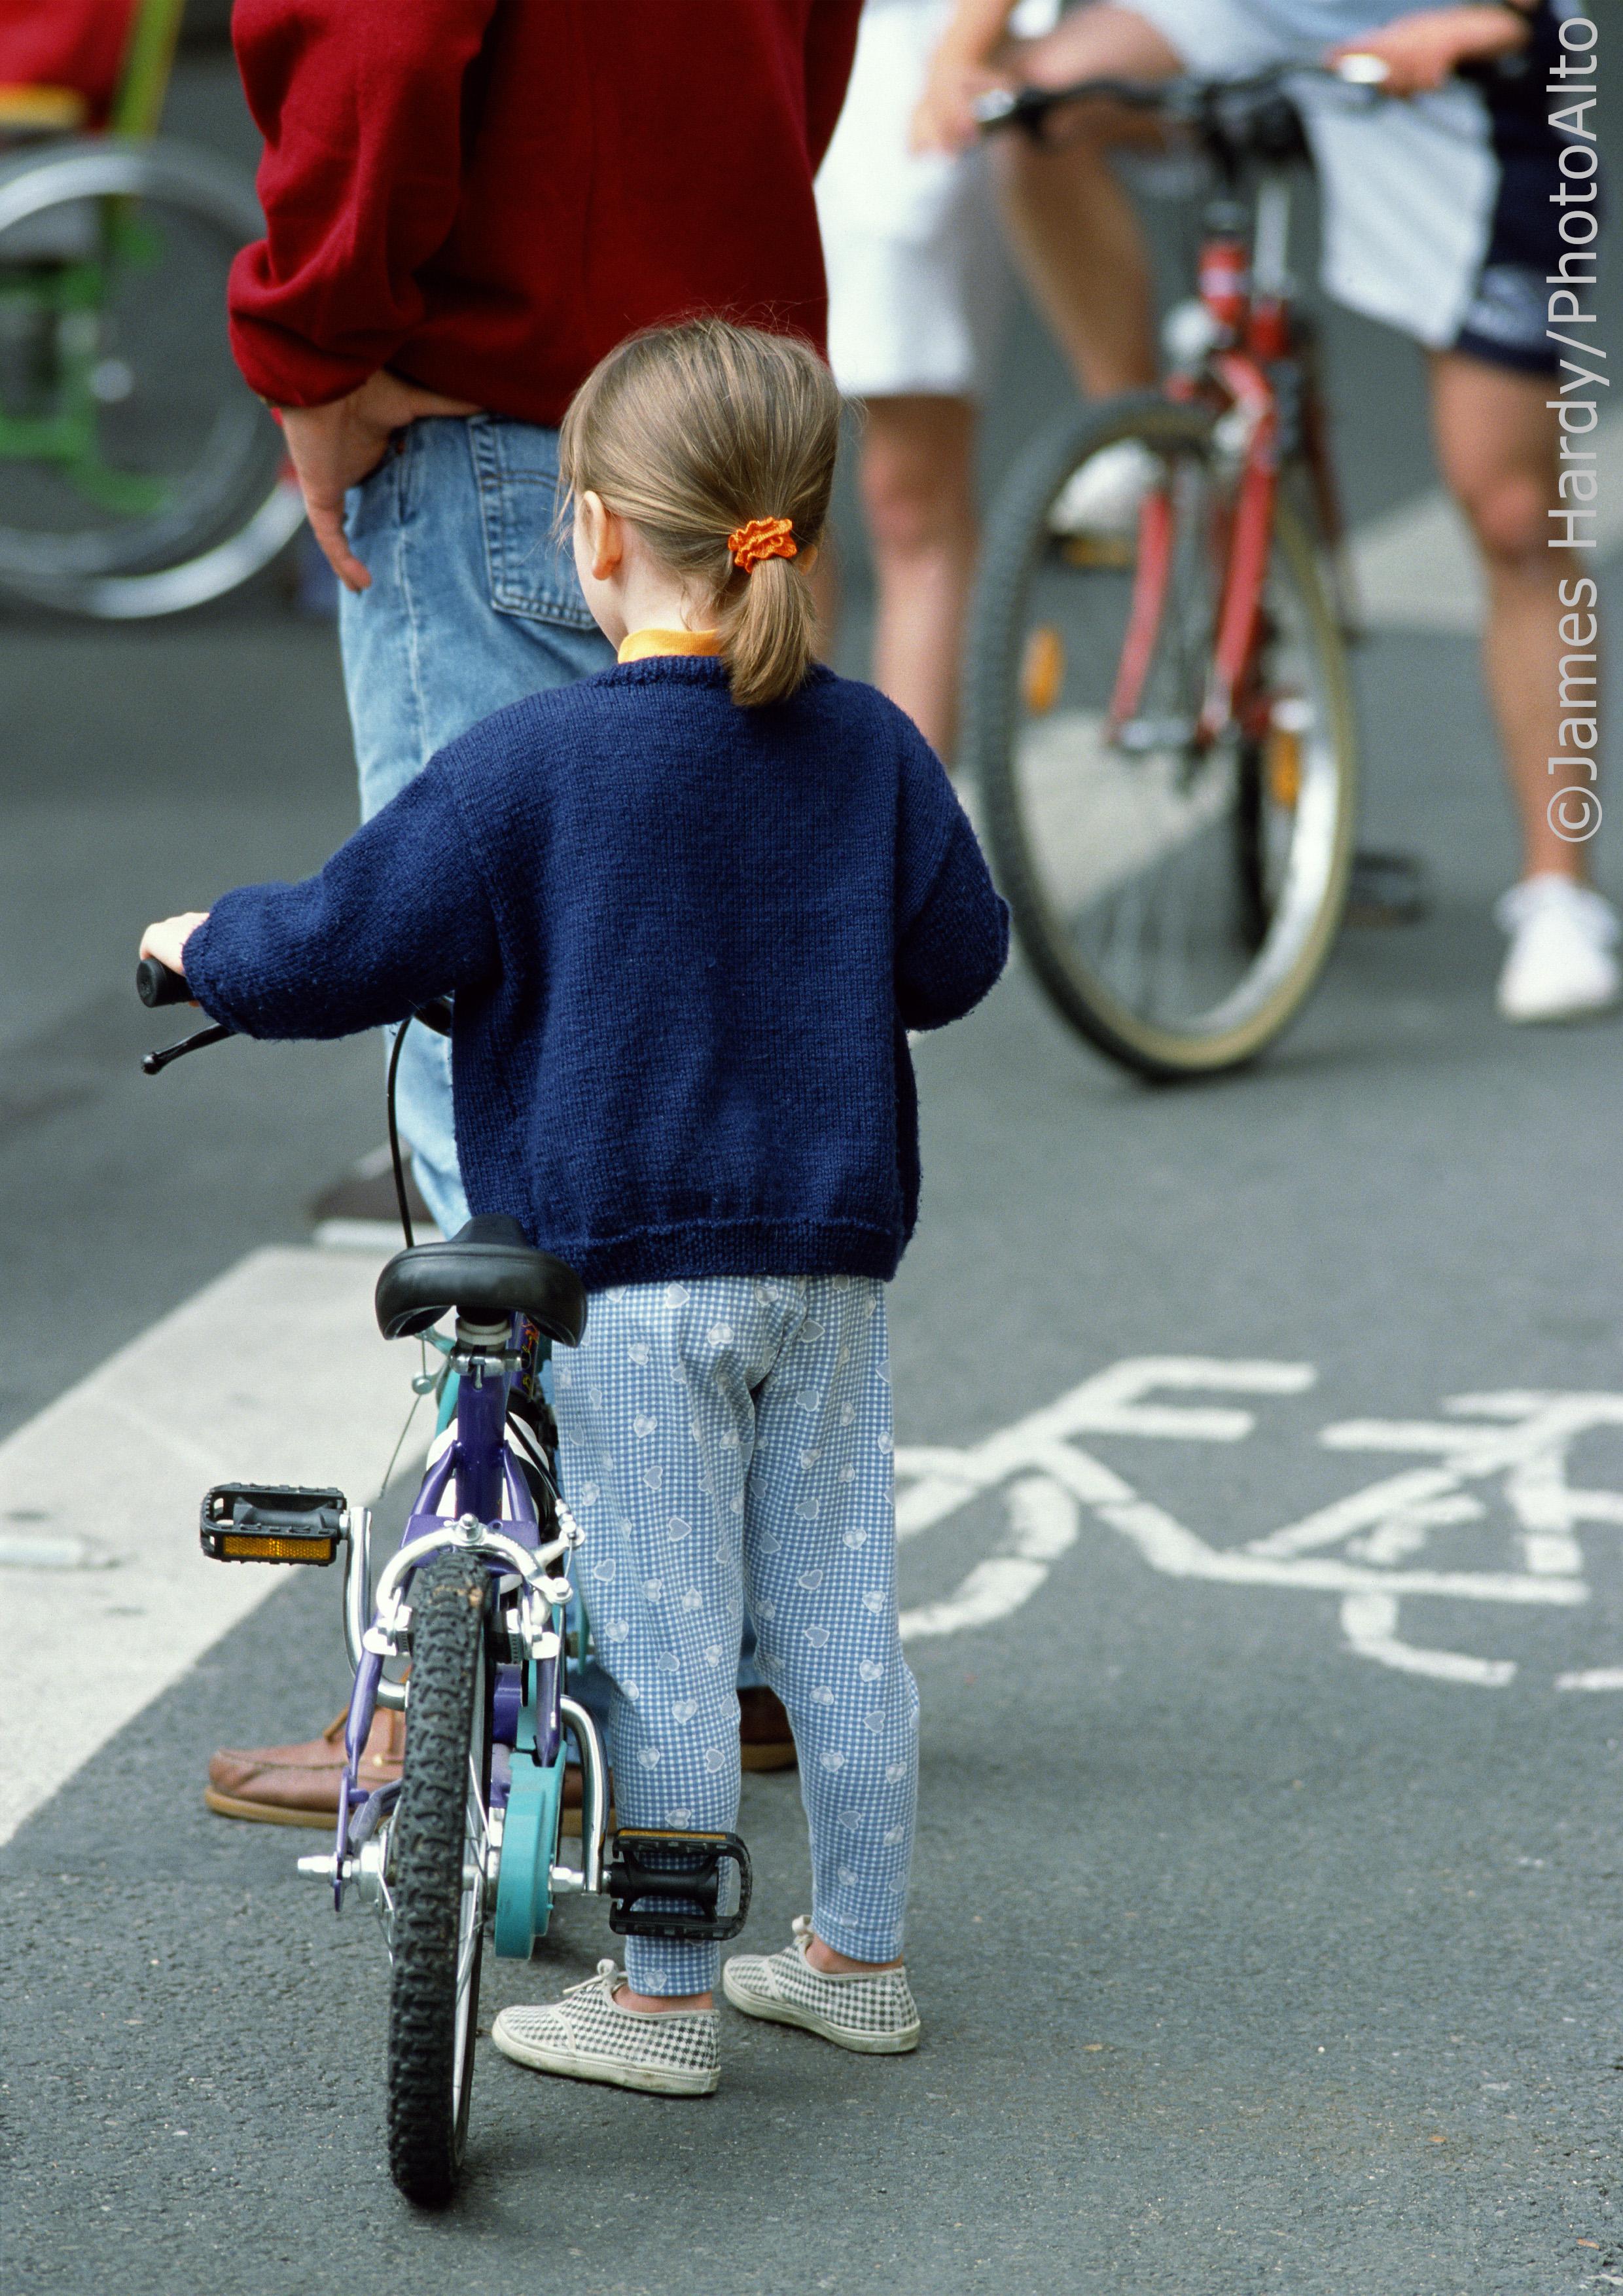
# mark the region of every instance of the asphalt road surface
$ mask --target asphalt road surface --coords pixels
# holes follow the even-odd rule
[[[291,1862],[316,1837],[216,1820],[199,1799],[209,1750],[308,1734],[347,1687],[332,1580],[299,1573],[248,1611],[259,1582],[193,1564],[187,1510],[225,1444],[280,1440],[283,1418],[375,1484],[395,1440],[414,1362],[374,1337],[366,1253],[316,1250],[306,1207],[381,1136],[376,1047],[224,1048],[149,1084],[134,1055],[161,1033],[125,988],[139,925],[238,879],[315,865],[350,823],[348,745],[330,631],[290,615],[273,587],[165,630],[92,632],[20,617],[0,626],[0,1180],[7,1343],[0,1358],[0,1556],[57,1539],[56,1564],[0,1562],[12,1717],[0,1879],[0,2285],[6,2294],[561,2290],[582,2296],[1061,2290],[1087,2296],[1553,2296],[1621,2285],[1623,1431],[1619,1024],[1517,1034],[1494,1018],[1492,903],[1513,862],[1468,637],[1388,630],[1361,657],[1372,836],[1426,857],[1437,900],[1419,928],[1348,935],[1308,1015],[1256,1072],[1199,1090],[1145,1092],[1062,1030],[1018,968],[972,1021],[922,1047],[925,1214],[893,1296],[904,1605],[923,1701],[922,1818],[908,1955],[927,2029],[916,2057],[869,2062],[726,2013],[723,2090],[673,2103],[538,2079],[480,2046],[466,2188],[445,2217],[414,2217],[387,2182],[381,2122],[385,1957],[369,1915],[333,1916]],[[1430,485],[1412,361],[1371,329],[1336,337],[1354,504],[1370,517]],[[758,1866],[750,1947],[775,1948],[808,1892],[793,1777],[748,1779],[742,1823]],[[536,1964],[488,1961],[484,2014],[586,1976],[609,1940],[600,1912],[567,1905]],[[1016,435],[1053,373],[1022,355],[996,440]]]

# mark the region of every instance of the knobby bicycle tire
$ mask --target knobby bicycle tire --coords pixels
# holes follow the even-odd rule
[[[477,2025],[484,1888],[467,1880],[470,1784],[475,1776],[483,1807],[488,1810],[493,1669],[490,1660],[491,1580],[482,1564],[466,1554],[449,1552],[419,1573],[412,1587],[412,1665],[401,1794],[391,1830],[388,1878],[392,1899],[392,1967],[388,2046],[388,2137],[390,2174],[406,2198],[428,2208],[444,2206],[455,2188],[465,2145]],[[458,1965],[470,1889],[473,1897],[471,1973],[459,1996]],[[463,2044],[458,2065],[459,2009]]]
[[[1023,813],[1017,767],[1022,621],[1028,592],[1049,539],[1048,513],[1069,478],[1091,455],[1119,442],[1137,441],[1149,449],[1208,449],[1215,421],[1213,412],[1143,392],[1069,413],[1036,439],[1010,474],[988,516],[973,611],[965,691],[966,757],[980,796],[982,827],[1023,953],[1053,1003],[1069,1022],[1108,1056],[1149,1079],[1170,1080],[1232,1070],[1254,1059],[1294,1018],[1318,980],[1341,922],[1353,851],[1357,803],[1356,735],[1343,636],[1313,539],[1282,483],[1275,517],[1275,556],[1298,595],[1325,701],[1337,787],[1334,831],[1321,895],[1294,950],[1242,1022],[1219,1029],[1175,1031],[1136,1014],[1085,967],[1043,890]]]

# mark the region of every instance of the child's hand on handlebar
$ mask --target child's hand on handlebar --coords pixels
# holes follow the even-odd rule
[[[1382,94],[1404,97],[1440,88],[1463,63],[1490,61],[1522,49],[1529,37],[1528,24],[1516,20],[1519,11],[1490,0],[1490,4],[1465,4],[1428,10],[1398,18],[1380,29],[1345,41],[1331,51],[1326,60],[1332,70],[1351,56],[1373,57],[1387,65],[1386,75],[1380,83]]]
[[[193,931],[205,921],[209,912],[182,914],[150,925],[142,937],[138,956],[155,958],[170,971],[184,977],[185,970],[184,957],[185,944]]]

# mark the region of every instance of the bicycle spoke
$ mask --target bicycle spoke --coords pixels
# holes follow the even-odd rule
[[[471,1753],[468,1765],[469,1781],[465,1814],[464,1854],[455,1973],[455,2006],[453,2095],[460,2096],[472,2015],[470,1996],[478,1958],[487,1893],[490,1835],[478,1766]]]

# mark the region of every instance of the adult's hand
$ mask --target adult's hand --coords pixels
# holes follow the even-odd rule
[[[914,111],[910,129],[910,147],[915,152],[962,152],[973,144],[980,130],[972,108],[977,98],[995,87],[1012,85],[1007,74],[1008,22],[1015,0],[957,0],[932,58],[923,93]]]
[[[938,152],[955,154],[970,147],[981,133],[973,108],[976,99],[993,89],[1011,86],[1008,75],[996,70],[980,55],[966,54],[949,39],[945,40],[931,61],[924,89],[913,113],[909,134],[910,148],[915,152]]]
[[[354,593],[370,586],[371,574],[348,546],[343,526],[344,495],[378,466],[393,433],[422,416],[465,415],[480,411],[473,404],[444,397],[381,370],[345,398],[316,407],[283,409],[281,418],[287,448],[302,492],[312,533],[340,580]]]
[[[1328,62],[1333,66],[1350,54],[1375,56],[1387,65],[1387,77],[1380,83],[1382,94],[1403,97],[1440,88],[1463,62],[1488,61],[1521,50],[1530,37],[1528,22],[1516,20],[1521,10],[1496,4],[1466,4],[1422,11],[1396,19],[1380,29],[1344,41],[1330,53]]]

